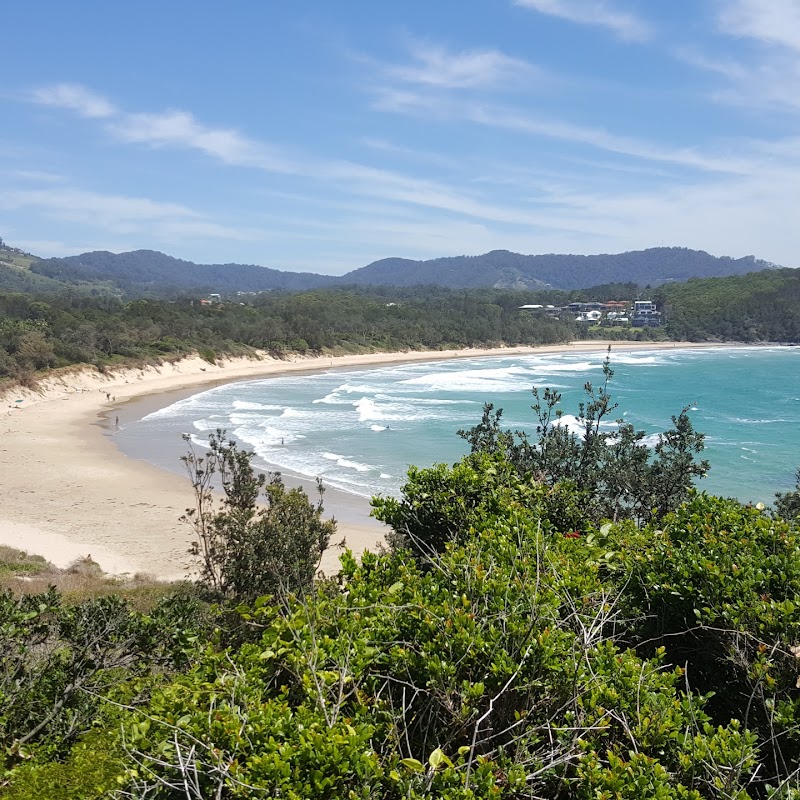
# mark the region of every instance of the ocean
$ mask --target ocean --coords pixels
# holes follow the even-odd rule
[[[114,435],[122,452],[180,471],[179,457],[187,448],[181,437],[186,433],[201,448],[211,430],[222,429],[254,453],[257,466],[303,479],[320,476],[328,487],[364,498],[377,494],[398,495],[409,465],[427,466],[437,462],[454,463],[469,449],[455,431],[478,424],[486,401],[502,409],[506,428],[534,431],[531,387],[552,387],[562,393],[563,423],[573,425],[585,383],[601,384],[604,353],[575,353],[483,357],[298,374],[226,384],[183,398],[138,419],[127,420]],[[745,501],[771,503],[775,492],[793,488],[796,467],[800,465],[800,348],[784,347],[641,350],[610,355],[614,375],[608,389],[618,407],[612,418],[623,418],[651,437],[670,426],[672,417],[688,406],[694,427],[706,435],[705,457],[712,463],[710,472],[698,488]]]

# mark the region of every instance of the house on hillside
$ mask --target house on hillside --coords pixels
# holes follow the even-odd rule
[[[656,304],[649,300],[644,301],[634,301],[633,313],[631,319],[631,323],[632,327],[651,327],[653,328],[662,326],[662,314],[656,308]]]

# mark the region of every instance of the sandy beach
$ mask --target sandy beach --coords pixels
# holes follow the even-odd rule
[[[184,388],[206,388],[209,384],[324,369],[496,355],[604,351],[609,342],[595,341],[565,345],[498,349],[370,354],[340,357],[274,359],[265,354],[260,360],[237,358],[211,365],[196,356],[164,365],[102,373],[88,370],[68,370],[42,380],[36,391],[16,388],[0,397],[0,479],[4,495],[0,509],[0,543],[44,556],[60,568],[88,554],[109,573],[145,573],[164,579],[184,577],[190,570],[188,551],[193,531],[178,519],[193,502],[189,479],[124,456],[96,423],[103,417],[112,418],[118,405],[145,395],[156,395]],[[346,536],[347,544],[357,555],[382,541],[380,523],[366,519],[364,524],[340,523],[335,542]],[[690,343],[637,343],[611,342],[612,352],[698,347]],[[335,572],[340,552],[332,547],[323,558],[323,570]]]

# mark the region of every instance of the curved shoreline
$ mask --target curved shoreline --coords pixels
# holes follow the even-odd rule
[[[0,398],[0,479],[3,489],[3,503],[0,509],[0,543],[41,555],[60,567],[89,554],[109,573],[147,573],[164,579],[182,577],[189,571],[190,528],[178,519],[192,503],[192,491],[188,479],[124,455],[96,424],[103,417],[110,419],[120,405],[135,398],[241,380],[342,367],[371,366],[491,356],[576,352],[621,351],[720,347],[710,344],[594,341],[549,346],[366,354],[353,356],[276,359],[266,356],[259,360],[236,358],[212,366],[196,356],[168,364],[103,373],[86,370],[67,371],[41,381],[37,391],[15,389]],[[335,543],[346,537],[347,544],[357,555],[383,541],[378,523],[340,523]],[[333,547],[324,556],[323,569],[335,572],[339,552]]]

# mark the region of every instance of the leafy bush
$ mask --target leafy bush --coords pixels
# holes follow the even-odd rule
[[[217,598],[240,600],[266,594],[282,597],[291,592],[303,592],[310,589],[322,555],[335,531],[335,521],[323,519],[322,486],[318,482],[319,500],[315,506],[302,489],[286,490],[279,474],[256,474],[252,467],[253,452],[240,450],[234,442],[225,439],[224,431],[219,430],[209,437],[208,451],[202,458],[192,449],[183,459],[193,484],[196,504],[184,517],[193,527],[197,537],[191,552],[200,560],[200,582]],[[216,480],[223,493],[223,500],[219,503],[212,492]],[[259,509],[258,502],[262,492],[266,505]]]
[[[709,699],[687,689],[684,667],[668,665],[664,649],[645,657],[616,644],[610,632],[620,627],[616,571],[609,570],[599,535],[564,535],[541,517],[542,507],[511,500],[523,485],[510,468],[479,486],[480,501],[441,507],[442,521],[471,532],[446,544],[441,555],[430,554],[424,569],[401,551],[378,556],[365,554],[360,565],[348,554],[343,557],[339,586],[327,581],[302,600],[290,599],[281,611],[262,599],[244,614],[263,631],[258,641],[221,654],[208,651],[188,676],[157,692],[145,715],[129,723],[126,736],[136,744],[136,765],[130,768],[128,791],[137,796],[180,798],[181,764],[189,763],[198,782],[190,797],[225,796],[447,798],[576,796],[581,797],[748,797],[746,788],[757,767],[757,737],[737,722],[715,722],[704,709]],[[484,461],[469,460],[458,480],[469,488]],[[426,501],[419,471],[412,473],[407,490]],[[493,479],[497,498],[489,501]]]
[[[776,493],[775,511],[778,515],[788,520],[796,520],[800,515],[800,468],[796,474],[796,486],[795,490],[784,493]]]
[[[492,404],[485,406],[482,420],[476,427],[458,433],[471,444],[472,452],[485,452],[502,455],[520,474],[552,487],[561,484],[570,490],[579,516],[568,521],[578,528],[586,522],[598,523],[603,520],[633,519],[641,524],[664,516],[689,498],[695,478],[703,478],[709,467],[708,461],[696,461],[696,457],[704,448],[704,435],[695,431],[685,408],[672,419],[673,427],[660,435],[653,449],[643,442],[645,434],[620,418],[614,424],[609,418],[617,408],[608,391],[608,385],[613,376],[609,358],[603,364],[604,384],[596,390],[590,382],[585,384],[586,401],[580,404],[577,415],[578,434],[562,423],[561,394],[550,389],[533,389],[536,430],[533,437],[521,431],[513,433],[500,427],[502,410],[494,411]]]

